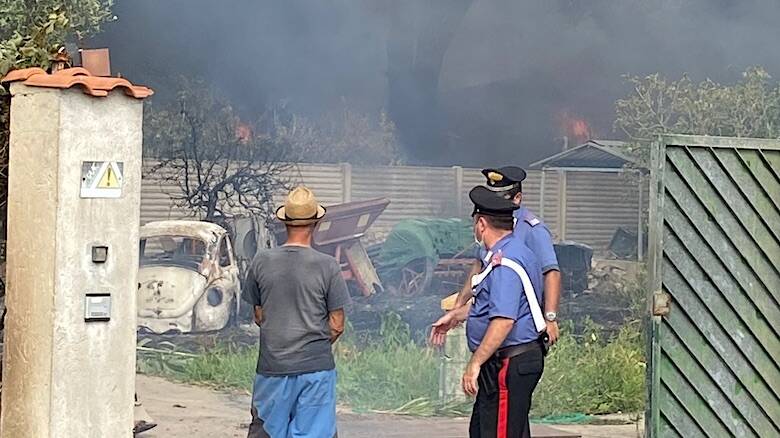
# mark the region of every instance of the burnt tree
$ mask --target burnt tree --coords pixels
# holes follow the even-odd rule
[[[203,220],[213,221],[221,217],[228,217],[238,212],[246,212],[264,217],[270,216],[274,193],[287,188],[285,173],[292,166],[286,156],[287,148],[275,140],[255,135],[252,126],[241,121],[230,105],[209,91],[202,82],[185,79],[175,101],[160,109],[150,106],[145,122],[144,155],[157,161],[147,172],[147,176],[174,183],[180,190],[170,195],[175,205],[188,209]]]

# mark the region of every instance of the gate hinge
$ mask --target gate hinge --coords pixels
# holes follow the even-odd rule
[[[652,312],[653,316],[665,316],[669,314],[671,303],[671,296],[667,293],[660,291],[656,291],[653,295],[652,308]]]

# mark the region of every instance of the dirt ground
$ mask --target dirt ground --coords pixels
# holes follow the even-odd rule
[[[148,412],[159,425],[154,429],[139,436],[139,438],[230,438],[246,436],[249,419],[249,395],[228,394],[204,388],[173,383],[160,378],[139,375],[137,379],[138,394]],[[344,438],[400,438],[404,437],[459,438],[467,436],[467,419],[437,418],[412,418],[382,415],[357,415],[341,412],[339,418],[339,437]],[[637,438],[636,425],[614,426],[553,426],[558,431],[567,432],[587,438]],[[538,427],[534,436],[557,436],[546,434],[551,431]]]

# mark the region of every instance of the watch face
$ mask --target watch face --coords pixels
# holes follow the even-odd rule
[[[557,317],[557,314],[554,312],[548,312],[545,315],[545,319],[546,317],[547,321],[552,322],[556,321]]]

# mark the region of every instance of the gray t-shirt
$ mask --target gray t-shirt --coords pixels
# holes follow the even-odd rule
[[[259,305],[263,310],[263,320],[260,327],[260,353],[256,373],[264,375],[294,375],[334,369],[335,365],[331,348],[328,318],[329,312],[343,308],[350,300],[345,282],[341,275],[341,269],[336,259],[308,247],[292,246],[283,246],[258,253],[250,266],[243,289],[244,299],[254,306]]]

